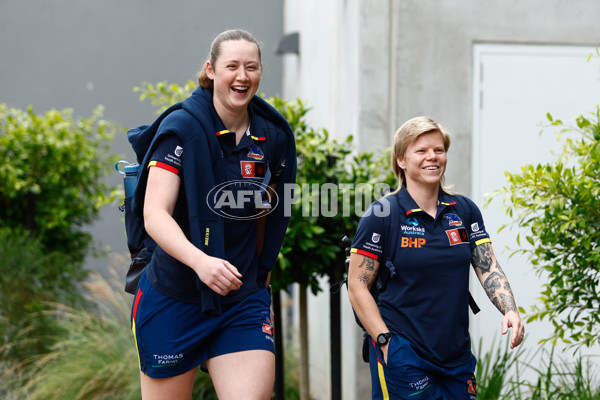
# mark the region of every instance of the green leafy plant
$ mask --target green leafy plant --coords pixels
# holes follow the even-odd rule
[[[183,86],[177,84],[164,81],[154,84],[147,82],[143,82],[140,86],[134,87],[134,92],[140,92],[140,100],[143,101],[147,99],[151,100],[151,104],[157,108],[156,115],[160,114],[164,111],[171,105],[184,100],[191,95],[197,84],[189,79]]]
[[[493,193],[492,197],[503,196],[505,209],[515,225],[528,230],[525,239],[531,247],[512,251],[528,256],[538,273],[547,279],[540,297],[540,304],[535,306],[527,318],[528,322],[547,319],[553,323],[554,332],[547,340],[554,342],[560,340],[576,348],[582,346],[592,346],[600,342],[600,297],[597,289],[600,282],[600,173],[600,109],[597,105],[596,112],[576,117],[575,125],[568,125],[548,114],[549,125],[543,127],[559,129],[562,151],[552,163],[522,166],[519,173],[505,173],[509,185]]]
[[[71,109],[61,111],[53,110],[37,115],[30,106],[25,112],[0,103],[0,227],[23,228],[33,233],[47,249],[64,252],[75,263],[81,263],[86,255],[92,236],[83,229],[96,218],[101,207],[113,200],[108,194],[110,190],[102,178],[107,175],[114,158],[109,154],[111,142],[117,129],[115,125],[104,120],[102,107],[97,107],[90,118],[75,118]]]

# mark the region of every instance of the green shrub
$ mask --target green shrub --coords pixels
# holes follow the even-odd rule
[[[34,233],[46,249],[64,252],[74,263],[81,263],[84,259],[92,236],[84,230],[84,226],[90,223],[97,217],[99,209],[110,201],[109,188],[102,178],[110,172],[114,158],[108,155],[110,150],[109,146],[117,127],[104,120],[102,107],[97,107],[90,118],[74,118],[72,110],[68,109],[61,111],[53,110],[37,115],[30,106],[25,112],[0,103],[0,227],[23,228]]]

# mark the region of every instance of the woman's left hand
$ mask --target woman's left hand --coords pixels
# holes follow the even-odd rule
[[[507,334],[509,328],[512,328],[512,335],[510,347],[512,349],[520,345],[524,339],[525,331],[524,326],[518,313],[514,311],[508,311],[505,315],[502,321],[502,333],[503,335]]]

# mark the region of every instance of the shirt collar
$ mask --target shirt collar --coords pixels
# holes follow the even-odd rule
[[[423,211],[416,203],[410,195],[404,186],[398,193],[400,204],[404,204],[408,207],[402,207],[407,217],[411,214]],[[438,214],[441,209],[450,206],[457,204],[452,196],[440,189],[438,196]]]

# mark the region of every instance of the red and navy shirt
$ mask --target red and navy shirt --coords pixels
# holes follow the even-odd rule
[[[396,247],[393,261],[394,271],[385,288],[378,296],[378,306],[383,319],[392,333],[402,336],[411,342],[419,354],[432,362],[448,367],[457,366],[469,361],[471,355],[470,348],[468,308],[469,272],[472,251],[476,246],[490,241],[479,209],[472,201],[464,197],[468,210],[458,207],[456,197],[440,191],[437,214],[434,218],[419,208],[406,189],[387,199],[391,201],[398,200],[400,213]],[[383,215],[377,212],[379,202],[375,202],[361,220],[354,238],[351,251],[374,259],[380,262],[379,268],[387,268],[383,260],[385,237]]]

